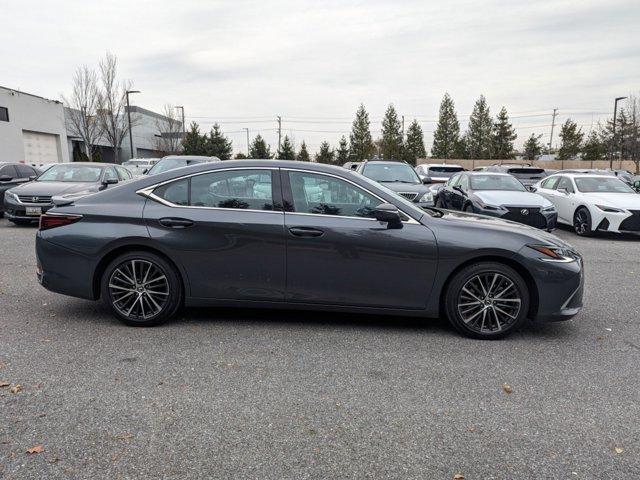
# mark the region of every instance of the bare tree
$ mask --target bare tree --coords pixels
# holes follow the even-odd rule
[[[169,104],[165,104],[162,113],[162,117],[155,120],[155,125],[157,130],[156,137],[156,150],[165,154],[177,154],[182,148],[183,126],[174,105]]]
[[[114,156],[114,161],[118,161],[118,153],[125,137],[128,135],[130,126],[128,122],[126,107],[126,92],[132,88],[132,81],[119,81],[117,78],[117,57],[107,51],[105,58],[99,62],[100,78],[100,84],[98,116],[103,137],[109,144],[113,150]],[[137,124],[137,116],[131,116],[131,125]]]
[[[89,159],[92,159],[95,145],[101,134],[101,127],[97,116],[100,103],[96,72],[85,65],[76,70],[73,79],[72,91],[71,96],[67,98],[62,96],[63,101],[67,107],[67,121],[73,135],[79,137],[82,141],[84,145],[84,152]]]

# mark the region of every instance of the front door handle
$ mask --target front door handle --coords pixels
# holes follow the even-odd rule
[[[184,228],[189,227],[194,225],[194,222],[192,220],[181,218],[167,217],[169,218],[163,218],[159,219],[159,223],[165,227],[174,228]]]
[[[300,237],[319,237],[323,235],[324,231],[312,228],[306,227],[292,227],[288,229],[292,235]]]

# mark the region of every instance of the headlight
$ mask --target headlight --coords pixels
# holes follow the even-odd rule
[[[430,191],[426,193],[420,198],[419,202],[432,202],[433,200],[433,192]]]
[[[578,257],[576,253],[571,250],[566,248],[548,245],[528,245],[528,247],[538,252],[544,256],[540,259],[544,261],[557,262],[562,262],[566,263],[576,261]]]
[[[543,207],[542,210],[542,212],[551,212],[556,210],[554,205],[550,205],[552,206]]]
[[[5,196],[13,200],[14,201],[19,202],[19,198],[18,197],[15,193],[8,191],[9,192],[5,192]]]
[[[618,208],[600,205],[596,205],[597,208],[605,212],[612,213],[624,213],[624,210]]]
[[[503,207],[491,205],[485,204],[481,202],[478,202],[478,205],[483,209],[488,210],[492,210],[497,211],[495,210],[499,210]]]

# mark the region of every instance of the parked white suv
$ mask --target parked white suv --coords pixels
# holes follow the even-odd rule
[[[161,159],[155,158],[134,158],[129,160],[122,163],[123,166],[127,167],[134,177],[138,177],[143,175]]]

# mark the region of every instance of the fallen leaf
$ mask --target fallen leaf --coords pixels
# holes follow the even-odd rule
[[[596,340],[599,341],[605,340],[604,339],[604,337],[602,336],[596,336]]]
[[[10,392],[13,394],[15,394],[19,393],[23,389],[22,385],[18,384],[17,384],[10,388]]]
[[[504,383],[502,387],[503,391],[508,394],[511,394],[513,390],[512,391],[512,387],[509,384],[505,383]]]
[[[619,447],[615,447],[614,450],[616,454],[620,454],[624,452],[624,449]]]
[[[117,435],[113,438],[115,438],[119,440],[127,440],[133,438],[134,435],[130,433],[124,433],[126,434]]]
[[[4,381],[0,381],[0,387],[6,387],[10,385],[10,382]]]
[[[453,476],[453,480],[464,480],[465,478],[463,474],[458,473]]]
[[[476,430],[476,428],[472,426],[468,428],[468,430],[470,433],[474,433]]]
[[[44,446],[40,444],[34,446],[29,449],[26,450],[26,453],[31,454],[35,454],[42,453],[44,450]]]

